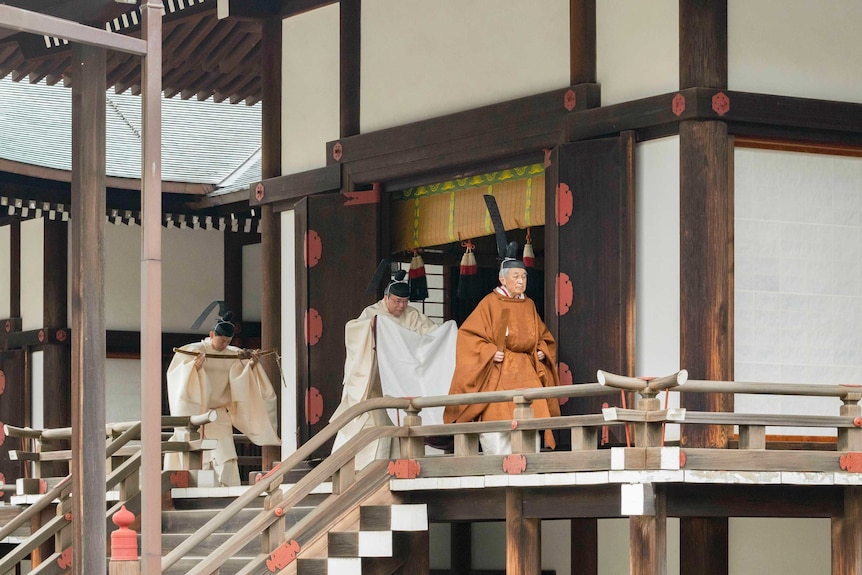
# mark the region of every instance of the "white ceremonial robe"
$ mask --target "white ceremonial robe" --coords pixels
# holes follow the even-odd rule
[[[277,429],[277,398],[270,381],[259,364],[252,369],[250,361],[237,358],[206,358],[200,369],[194,369],[195,355],[203,351],[208,354],[235,355],[242,350],[231,345],[222,351],[217,351],[212,347],[210,337],[202,341],[182,346],[183,350],[193,352],[194,355],[176,353],[168,369],[167,376],[168,396],[171,414],[177,416],[191,416],[215,409],[218,414],[217,420],[202,427],[202,437],[218,440],[216,450],[204,452],[204,469],[212,468],[220,485],[240,485],[237,462],[237,455],[232,435],[234,426],[257,445],[280,445]],[[165,469],[188,469],[184,454],[168,454],[165,458]]]
[[[365,309],[358,318],[348,322],[345,327],[345,337],[346,355],[342,397],[341,402],[330,420],[331,422],[351,407],[368,398],[383,397],[375,347],[374,335],[371,326],[373,317],[382,316],[390,319],[398,325],[418,334],[428,334],[439,326],[414,308],[408,306],[399,318],[388,312],[383,299]],[[363,414],[349,423],[338,432],[332,450],[335,451],[365,428],[377,426],[394,425],[384,411],[378,410]],[[398,444],[389,438],[383,438],[369,444],[356,455],[355,467],[358,471],[375,459],[386,459],[398,456]]]

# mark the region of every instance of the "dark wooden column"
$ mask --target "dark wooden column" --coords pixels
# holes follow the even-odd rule
[[[718,122],[683,122],[680,126],[680,177],[681,259],[680,263],[681,367],[688,369],[693,379],[733,379],[733,234],[732,147],[725,124]],[[727,0],[679,0],[679,67],[680,89],[692,87],[727,88]],[[680,518],[680,575],[726,575],[728,571],[728,518]],[[726,447],[730,429],[716,426],[695,428],[682,426],[681,445],[691,447]],[[684,394],[683,405],[688,409],[708,411],[733,411],[733,397],[716,394]]]
[[[343,0],[339,3],[340,15],[340,138],[360,134],[360,91],[361,69],[361,0]]]
[[[654,496],[655,508],[653,515],[632,516],[629,520],[630,526],[630,575],[663,575],[667,574],[666,509],[666,500],[662,486],[655,486],[656,491]]]
[[[44,287],[43,296],[43,328],[48,342],[43,348],[43,379],[44,383],[43,408],[44,426],[48,428],[68,427],[72,425],[71,410],[72,400],[71,349],[65,336],[56,337],[58,333],[68,334],[68,283],[67,279],[68,263],[68,224],[60,219],[52,220],[45,218],[43,236],[44,241],[43,252]],[[49,474],[61,476],[68,473],[66,464],[51,464]],[[67,343],[52,343],[58,340],[64,341]]]
[[[598,539],[597,518],[579,518],[571,520],[571,540],[570,553],[571,575],[598,575]]]
[[[451,523],[450,544],[450,572],[453,575],[468,575],[471,570],[472,564],[472,524],[465,522],[455,522]]]
[[[262,21],[262,179],[279,176],[281,172],[281,142],[282,22],[279,17],[270,17]],[[281,349],[281,278],[280,274],[281,248],[280,214],[274,212],[271,205],[263,205],[261,210],[262,256],[262,288],[261,349]],[[278,414],[279,429],[281,433],[281,378],[275,355],[264,356],[261,363],[273,385],[278,401]],[[281,452],[278,446],[266,446],[262,448],[263,469],[270,469],[275,462],[281,461]]]
[[[224,260],[223,297],[225,304],[225,309],[233,312],[235,318],[242,322],[243,318],[242,302],[243,286],[243,276],[241,272],[243,259],[244,234],[232,232],[224,229],[223,236]]]
[[[570,0],[569,4],[570,18],[570,76],[572,85],[596,82],[596,0]]]
[[[525,517],[523,511],[523,490],[518,488],[506,488],[506,575],[539,575],[541,571],[541,519]]]
[[[106,197],[105,181],[106,153],[106,57],[104,49],[74,44],[72,51],[72,181],[71,187],[73,272],[72,309],[72,445],[74,456],[72,461],[73,575],[106,573],[105,474],[105,353],[106,349],[104,299],[104,236]]]
[[[10,283],[9,291],[10,303],[10,318],[21,318],[21,235],[20,220],[14,219],[10,225],[10,267],[9,271]]]
[[[832,518],[832,565],[831,574],[836,575],[862,575],[862,487],[856,486],[849,486],[844,488],[844,512],[842,516]]]

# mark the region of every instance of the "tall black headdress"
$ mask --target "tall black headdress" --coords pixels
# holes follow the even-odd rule
[[[525,269],[524,262],[518,259],[518,243],[515,241],[507,242],[505,228],[499,210],[496,199],[493,195],[487,194],[483,196],[494,228],[498,253],[498,257],[501,261],[501,265],[500,270],[516,268]]]

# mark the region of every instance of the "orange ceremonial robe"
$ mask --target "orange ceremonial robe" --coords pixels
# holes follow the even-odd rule
[[[528,298],[518,299],[506,297],[496,290],[483,298],[458,331],[455,370],[450,388],[450,394],[509,390],[559,385],[556,363],[556,346],[553,337],[539,316],[532,300]],[[481,420],[505,420],[513,418],[515,403],[499,403],[447,406],[444,412],[444,421],[448,423]],[[532,407],[535,417],[540,418],[560,415],[559,404],[556,399],[534,401]],[[498,364],[492,360],[499,346],[504,348],[504,360]],[[553,448],[555,444],[550,430],[545,432],[546,445]],[[546,358],[540,362],[536,353],[540,350],[544,352]],[[504,312],[508,308],[508,324],[503,326]]]

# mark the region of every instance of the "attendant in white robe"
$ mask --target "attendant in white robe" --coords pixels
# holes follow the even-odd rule
[[[233,441],[233,427],[238,429],[257,445],[280,445],[277,429],[277,398],[270,381],[259,363],[258,349],[251,352],[229,345],[234,335],[234,326],[230,321],[232,314],[228,311],[215,325],[208,337],[201,341],[183,346],[180,350],[192,353],[176,353],[167,371],[168,396],[171,414],[177,416],[191,416],[215,409],[219,418],[201,428],[203,437],[217,440],[217,449],[204,452],[203,468],[214,470],[218,484],[226,486],[240,485],[236,448]],[[165,469],[188,469],[182,454],[169,454],[165,459]]]
[[[404,270],[397,272],[394,280],[387,286],[383,299],[365,308],[358,318],[348,322],[345,327],[346,358],[341,402],[330,420],[334,420],[349,408],[368,398],[381,397],[382,391],[375,344],[375,325],[377,316],[388,317],[399,325],[420,334],[428,334],[439,326],[409,304],[409,288]],[[362,414],[338,432],[333,447],[334,451],[367,427],[394,425],[383,409]],[[358,471],[375,459],[386,459],[398,456],[398,444],[390,438],[384,438],[373,442],[361,450],[355,458],[355,467]]]

